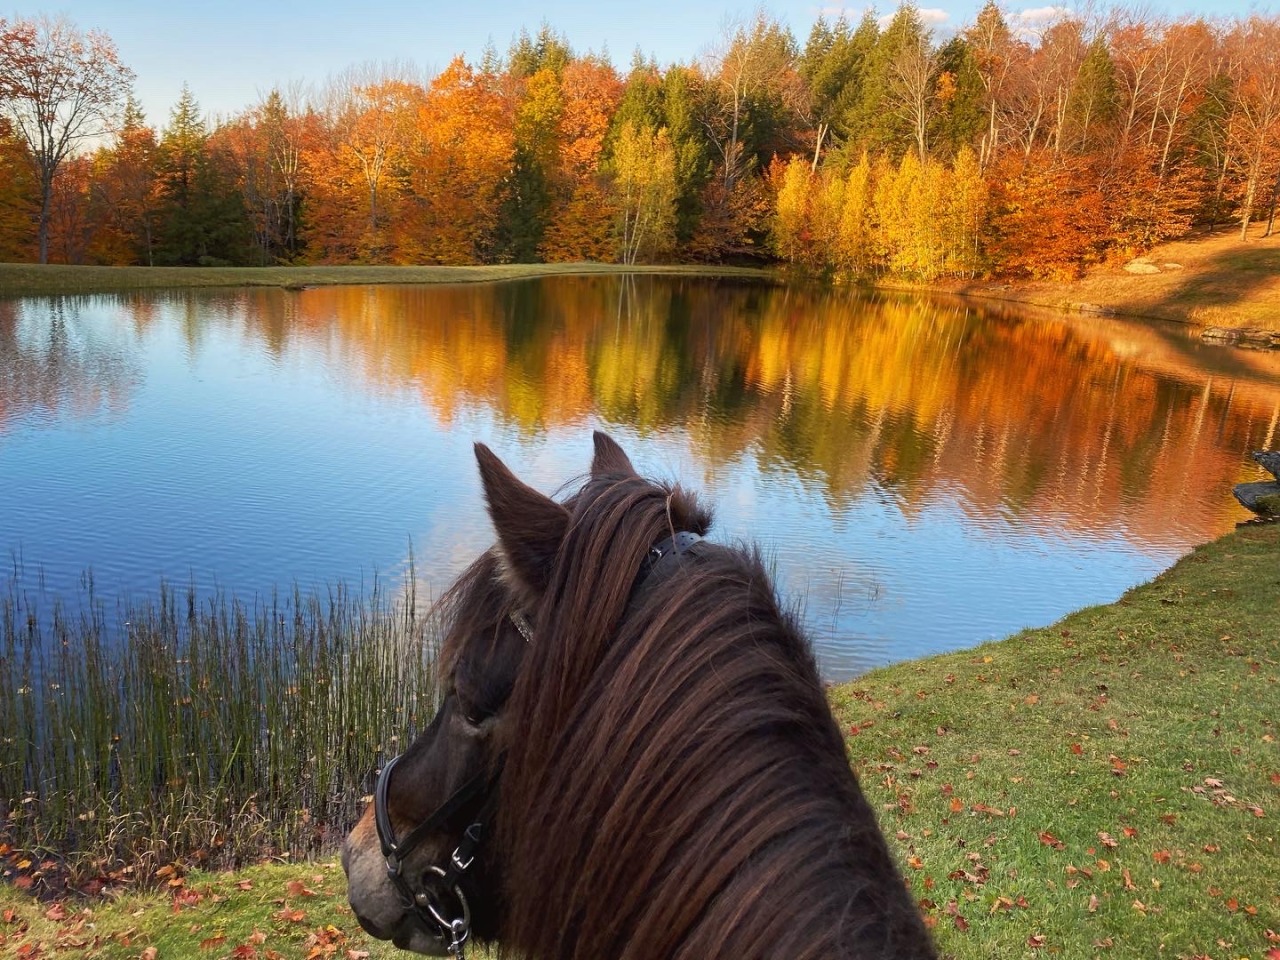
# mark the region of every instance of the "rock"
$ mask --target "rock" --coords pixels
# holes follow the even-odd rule
[[[1157,274],[1161,272],[1160,267],[1148,262],[1140,260],[1134,260],[1124,265],[1124,270],[1132,274],[1144,275],[1151,274]]]
[[[1115,315],[1115,310],[1110,307],[1094,303],[1078,303],[1075,308],[1081,313],[1105,316],[1111,316]]]
[[[1280,332],[1258,328],[1231,328],[1210,326],[1203,329],[1200,336],[1202,340],[1210,342],[1232,344],[1247,348],[1280,349]]]
[[[1280,482],[1257,482],[1236,485],[1233,490],[1236,499],[1247,509],[1265,518],[1280,518]]]
[[[1166,262],[1160,265],[1163,270],[1168,271],[1177,271],[1183,269],[1183,265],[1175,262]]]
[[[1280,482],[1280,451],[1264,451],[1258,450],[1251,454],[1252,459],[1274,476]]]

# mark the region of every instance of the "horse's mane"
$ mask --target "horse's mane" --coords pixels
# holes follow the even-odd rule
[[[543,598],[531,613],[536,637],[523,662],[505,713],[510,730],[498,825],[504,853],[508,898],[502,945],[518,956],[566,958],[738,958],[932,955],[927,936],[847,763],[843,740],[828,707],[809,645],[778,600],[758,553],[704,543],[669,572],[640,578],[648,547],[676,529],[705,533],[711,519],[685,491],[631,477],[592,478],[567,504],[571,518]]]

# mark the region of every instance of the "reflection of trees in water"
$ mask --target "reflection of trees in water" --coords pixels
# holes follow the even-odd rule
[[[139,377],[132,344],[110,337],[115,328],[88,320],[82,312],[91,301],[74,298],[59,298],[22,301],[0,301],[0,433],[21,419],[84,418],[105,410],[115,411],[125,408]]]
[[[874,485],[912,513],[945,488],[984,516],[1052,512],[1073,526],[1102,529],[1122,525],[1157,542],[1210,536],[1236,517],[1227,491],[1245,470],[1244,451],[1274,441],[1280,409],[1280,383],[1220,351],[1201,356],[1183,339],[1138,324],[1072,320],[888,295],[692,279],[591,277],[448,287],[315,289],[296,295],[297,323],[385,388],[415,390],[444,423],[468,408],[485,407],[523,431],[537,432],[596,416],[651,432],[687,430],[712,467],[751,454],[768,470],[788,472],[819,488],[838,506]]]

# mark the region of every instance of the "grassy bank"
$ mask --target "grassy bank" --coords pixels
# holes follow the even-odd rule
[[[946,954],[957,957],[1272,958],[1280,943],[1280,845],[1275,826],[1280,798],[1280,525],[1248,527],[1199,549],[1152,583],[1136,588],[1118,602],[979,648],[881,670],[831,691],[855,764]],[[161,892],[133,892],[115,901],[36,903],[8,886],[0,887],[0,953],[40,947],[45,955],[135,957],[155,946],[158,958],[285,957],[396,955],[361,934],[343,902],[341,872],[327,860],[314,865],[262,867],[236,874],[165,876]]]
[[[1266,225],[1255,225],[1247,241],[1240,241],[1238,228],[1160,245],[1140,260],[1154,273],[1126,272],[1124,262],[1098,266],[1078,281],[1063,282],[1038,281],[1015,283],[978,282],[954,286],[954,292],[1063,309],[1169,320],[1197,325],[1245,329],[1280,330],[1280,232],[1266,239],[1261,236]]]
[[[684,266],[635,266],[583,263],[468,266],[326,266],[304,267],[125,267],[0,264],[0,296],[79,294],[170,288],[263,286],[292,287],[331,285],[459,283],[520,279],[545,276],[641,273],[704,276],[764,277],[764,270],[732,267]]]

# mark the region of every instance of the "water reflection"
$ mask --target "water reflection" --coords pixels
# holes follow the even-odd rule
[[[1280,365],[1274,357],[1203,347],[1180,328],[1067,318],[907,297],[694,279],[593,277],[439,287],[358,287],[0,304],[0,481],[23,482],[62,466],[35,434],[60,432],[78,418],[137,403],[135,449],[177,494],[167,506],[217,541],[228,525],[254,518],[233,549],[220,541],[159,557],[147,574],[184,575],[164,564],[218,556],[218,582],[265,590],[271,577],[344,576],[399,563],[412,536],[422,573],[437,587],[489,539],[466,450],[473,438],[493,442],[548,490],[585,467],[586,428],[601,423],[638,445],[635,460],[711,488],[726,534],[758,537],[773,546],[783,584],[802,596],[832,676],[926,651],[965,645],[1118,593],[1244,517],[1228,493],[1232,484],[1253,474],[1245,452],[1275,443],[1280,415]],[[33,526],[0,522],[0,549],[33,540]],[[6,466],[4,430],[25,436],[26,458]],[[103,564],[98,542],[67,564]],[[231,463],[235,482],[213,484],[205,474]],[[115,485],[103,460],[96,483]],[[194,457],[209,470],[182,473]],[[31,493],[47,510],[68,509]],[[172,423],[177,403],[187,432]]]
[[[10,424],[20,421],[51,421],[63,418],[90,418],[124,408],[138,375],[128,332],[87,323],[76,305],[58,300],[36,314],[18,310],[16,303],[0,300],[0,436]]]
[[[506,284],[500,287],[315,289],[284,302],[266,293],[247,312],[279,332],[289,321],[271,323],[270,303],[293,314],[300,335],[327,338],[337,329],[370,383],[416,391],[445,425],[465,410],[484,405],[526,434],[583,421],[592,415],[646,432],[688,430],[708,474],[751,451],[766,472],[794,473],[839,507],[877,486],[912,516],[941,488],[953,490],[967,510],[995,517],[1051,514],[1068,527],[1124,531],[1155,545],[1181,546],[1210,538],[1239,516],[1225,492],[1247,468],[1239,453],[1274,442],[1280,411],[1280,369],[1251,370],[1265,356],[1201,347],[1180,331],[1110,321],[1082,323],[915,299],[743,285],[589,278]]]

